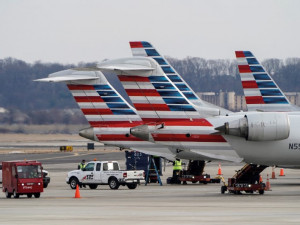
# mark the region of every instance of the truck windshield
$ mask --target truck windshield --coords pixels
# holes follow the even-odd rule
[[[20,178],[40,178],[42,177],[41,168],[39,165],[27,165],[25,166],[17,166],[17,171],[19,179]]]

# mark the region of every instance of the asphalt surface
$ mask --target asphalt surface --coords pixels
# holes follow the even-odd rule
[[[34,153],[36,154],[28,153],[5,154],[0,154],[0,160],[3,161],[24,160],[24,159],[29,160],[35,160],[39,161],[43,164],[56,164],[75,163],[79,163],[83,158],[87,161],[91,161],[95,159],[102,161],[109,160],[124,160],[125,155],[125,151],[106,153],[102,151],[101,152],[97,151],[89,150],[91,151],[71,152],[59,152],[59,151],[55,153]]]
[[[300,224],[300,172],[296,170],[285,170],[286,177],[278,177],[279,169],[276,169],[277,179],[271,181],[271,191],[266,191],[264,195],[252,194],[233,195],[228,193],[224,194],[220,193],[221,184],[210,184],[166,185],[166,178],[172,174],[172,166],[169,162],[162,176],[163,186],[157,184],[141,185],[134,190],[130,190],[126,187],[121,186],[118,190],[110,190],[107,185],[100,186],[95,190],[84,188],[80,189],[81,198],[74,198],[75,191],[71,189],[65,180],[67,172],[74,169],[83,157],[88,161],[94,158],[101,160],[119,160],[123,169],[125,164],[124,152],[91,152],[60,153],[12,154],[0,155],[1,160],[34,159],[42,161],[45,167],[50,173],[51,181],[48,187],[44,191],[39,199],[29,199],[22,195],[19,199],[6,199],[4,193],[0,194],[0,224],[73,224],[184,224],[294,224]],[[221,162],[222,172],[226,180],[244,165]],[[218,162],[213,162],[206,165],[205,172],[215,176],[218,170]],[[267,174],[271,175],[271,169],[267,168],[262,174],[265,182]]]

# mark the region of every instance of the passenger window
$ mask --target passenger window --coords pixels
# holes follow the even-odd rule
[[[119,168],[118,163],[113,163],[113,170],[119,170]]]
[[[95,163],[88,163],[85,168],[85,171],[94,171],[94,167]]]
[[[97,163],[96,167],[96,171],[100,171],[101,167],[101,163]]]
[[[109,164],[105,163],[103,165],[103,171],[107,171],[108,169],[108,165]]]

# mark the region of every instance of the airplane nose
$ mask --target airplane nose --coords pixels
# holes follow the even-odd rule
[[[95,141],[94,135],[94,131],[93,127],[88,127],[90,128],[86,128],[79,131],[79,135],[82,137]]]

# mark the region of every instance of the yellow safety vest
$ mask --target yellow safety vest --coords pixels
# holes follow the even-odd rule
[[[173,170],[182,170],[182,165],[181,167],[182,163],[180,159],[180,161],[175,160],[174,167],[173,165]]]
[[[83,167],[84,169],[86,165],[81,163],[80,162],[79,166],[82,171]]]

